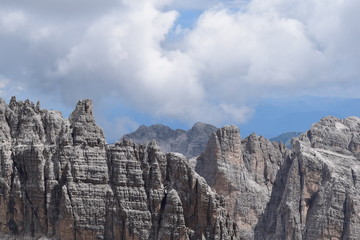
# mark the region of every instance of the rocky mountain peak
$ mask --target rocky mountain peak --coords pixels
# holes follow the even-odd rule
[[[265,206],[271,195],[273,185],[275,181],[277,172],[288,152],[283,144],[273,143],[266,139],[253,134],[243,140],[240,139],[240,130],[235,126],[225,126],[213,133],[203,154],[198,157],[196,163],[196,171],[205,178],[209,185],[224,197],[227,209],[235,220],[240,230],[240,239],[254,239],[254,228],[264,212],[264,208],[259,206]]]
[[[226,172],[231,169],[226,169],[227,164],[230,163],[236,165],[237,167],[240,166],[242,161],[241,156],[241,151],[240,132],[238,127],[234,126],[225,126],[219,129],[211,135],[204,152],[200,157],[200,159],[206,159],[209,168],[209,173],[214,173],[215,169],[216,168],[222,172]],[[210,182],[210,178],[214,181],[216,180],[216,176],[210,176],[206,177]],[[224,167],[225,169],[220,169]],[[204,167],[208,166],[201,166]]]
[[[191,131],[202,131],[200,130],[207,131],[209,129],[213,130],[212,131],[214,130],[214,126],[211,125],[206,123],[200,122],[196,122],[192,127],[190,130]]]
[[[101,128],[97,126],[93,114],[93,104],[91,100],[87,99],[85,100],[80,100],[77,104],[75,110],[71,114],[69,118],[70,126],[72,129],[72,134],[73,140],[75,145],[87,144],[91,146],[104,146],[105,142],[105,137]]]
[[[310,130],[294,139],[292,156],[284,162],[275,181],[274,190],[262,220],[257,224],[256,233],[256,239],[263,239],[264,234],[270,239],[357,239],[360,228],[360,220],[358,215],[360,203],[359,199],[360,193],[358,188],[360,172],[359,163],[360,156],[357,151],[358,138],[360,131],[360,119],[355,117],[341,119],[330,116],[322,119],[317,123],[313,124]]]
[[[4,113],[5,111],[6,124],[8,124],[11,136],[14,142],[29,144],[29,143],[36,144],[43,141],[43,137],[45,134],[45,130],[42,121],[42,115],[46,112],[41,112],[38,106],[32,102],[28,100],[22,101],[17,101],[15,97],[12,97],[10,102],[8,106],[3,105]]]
[[[360,119],[356,117],[345,118],[327,117],[314,124],[309,131],[294,139],[292,150],[287,149],[284,144],[271,141],[255,134],[240,140],[240,130],[235,126],[225,126],[219,129],[207,124],[197,123],[188,131],[176,130],[160,125],[139,128],[140,137],[149,136],[148,130],[158,138],[139,145],[126,137],[113,144],[106,144],[102,130],[95,123],[91,100],[80,100],[69,119],[63,118],[61,112],[41,109],[39,105],[28,100],[19,102],[13,97],[9,104],[0,99],[0,239],[92,239],[96,240],[107,239],[165,239],[187,240],[208,239],[243,239],[247,240],[296,239],[302,240],[323,239],[358,239],[360,230],[360,153]],[[164,142],[173,147],[180,146],[184,149],[196,149],[204,140],[208,136],[203,152],[196,158],[195,169],[190,166],[187,159],[181,153],[164,153],[160,150]]]
[[[331,116],[323,118],[318,122],[312,125],[311,129],[304,134],[299,137],[303,144],[306,144],[314,148],[319,148],[323,149],[330,150],[344,154],[350,154],[359,153],[360,149],[360,119],[356,117],[350,117],[343,119],[341,119]]]
[[[221,128],[216,131],[216,136],[217,140],[214,142],[218,142],[221,152],[223,156],[222,157],[224,160],[227,159],[226,161],[239,161],[240,156],[241,152],[240,131],[238,127],[233,125],[228,125]]]
[[[155,124],[148,127],[143,125],[138,128],[135,132],[128,134],[124,135],[122,138],[130,139],[136,143],[145,144],[153,140],[157,140],[156,141],[164,152],[178,152],[183,154],[188,158],[197,156],[204,151],[207,142],[210,136],[217,128],[214,126],[209,124],[198,122],[193,126],[190,130],[186,131],[179,129],[174,130],[167,126],[159,124]]]
[[[92,100],[88,99],[84,99],[86,100],[82,100],[78,101],[78,102],[75,109],[71,114],[69,118],[70,122],[74,122],[79,121],[83,122],[90,121],[90,122],[95,121],[93,115],[93,104]]]
[[[92,102],[88,100],[79,101],[69,119],[64,119],[59,111],[40,110],[39,106],[27,101],[22,102],[12,98],[10,105],[0,100],[0,239],[57,239],[80,240],[91,239],[95,240],[136,239],[140,240],[161,239],[195,240],[200,239],[239,239],[237,227],[227,212],[221,197],[213,191],[199,175],[194,172],[183,155],[176,153],[165,154],[161,152],[155,141],[151,142],[147,145],[138,145],[126,139],[110,145],[105,144],[104,136],[101,129],[97,126],[92,113]]]

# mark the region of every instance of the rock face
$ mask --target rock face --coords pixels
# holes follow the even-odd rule
[[[309,131],[294,139],[292,151],[283,145],[252,134],[241,141],[239,128],[232,126],[226,126],[212,133],[204,152],[196,159],[195,172],[183,155],[178,153],[162,153],[155,141],[142,146],[125,139],[113,144],[106,144],[102,130],[96,125],[92,112],[92,102],[88,100],[80,101],[69,119],[64,119],[60,112],[44,110],[29,101],[21,102],[13,98],[8,105],[0,99],[0,239],[74,239],[78,240],[123,239],[195,240],[236,239],[293,239],[297,240],[328,239],[360,239],[360,119],[355,117],[343,119],[328,117],[313,125]],[[199,132],[202,128],[195,128],[194,137]]]
[[[186,131],[178,129],[174,130],[166,126],[159,124],[148,126],[140,126],[134,133],[127,134],[122,137],[123,138],[129,139],[136,143],[141,144],[146,144],[154,140],[156,141],[164,152],[178,152],[184,154],[187,158],[196,157],[202,153],[205,149],[208,140],[213,132],[214,132],[218,129],[215,126],[199,122],[194,124],[194,125],[190,130]]]
[[[277,190],[267,208],[265,218],[269,222],[263,221],[257,225],[257,239],[359,239],[360,233],[360,195],[358,177],[360,173],[359,154],[360,118],[351,117],[343,120],[333,117],[327,117],[312,126],[310,130],[292,143],[294,149],[288,172],[278,178],[285,182],[285,186]]]
[[[224,196],[228,211],[232,213],[232,217],[236,220],[240,230],[240,235],[242,239],[254,239],[254,228],[264,212],[265,206],[269,202],[277,173],[285,159],[289,157],[289,152],[283,144],[273,143],[263,137],[259,137],[254,134],[241,141],[239,130],[236,126],[225,126],[212,135],[209,141],[205,151],[197,160],[196,171],[206,179],[210,186],[214,188],[220,195]]]
[[[0,103],[0,239],[37,239],[44,237],[51,239],[75,239],[79,240],[106,239],[238,239],[237,225],[232,221],[226,210],[224,199],[212,191],[203,178],[195,173],[181,154],[163,154],[155,143],[139,146],[125,140],[112,145],[106,145],[102,130],[96,125],[92,112],[92,102],[88,100],[80,101],[69,119],[64,119],[60,112],[41,110],[39,106],[28,101],[22,102],[13,98],[8,106],[2,99]]]
[[[283,144],[272,143],[263,138],[252,134],[241,142],[238,128],[231,126],[226,126],[213,134],[204,153],[197,160],[196,169],[218,193],[224,197],[228,211],[233,214],[240,230],[240,239],[359,239],[360,233],[360,192],[359,188],[360,170],[360,119],[355,117],[347,118],[343,120],[333,117],[327,117],[312,126],[310,130],[293,140],[293,150],[286,149]]]

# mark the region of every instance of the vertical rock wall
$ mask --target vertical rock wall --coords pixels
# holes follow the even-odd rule
[[[287,150],[282,144],[272,143],[265,139],[252,134],[241,142],[238,127],[226,126],[215,133],[209,141],[206,150],[197,160],[196,169],[217,192],[224,197],[228,211],[232,214],[239,228],[240,239],[359,239],[360,233],[360,190],[359,192],[360,160],[359,150],[360,142],[360,119],[355,117],[347,118],[343,120],[333,117],[325,117],[318,123],[314,124],[310,130],[293,141],[293,147],[292,151]]]
[[[215,189],[218,193],[224,197],[228,211],[232,214],[240,230],[240,237],[244,239],[254,239],[254,228],[264,212],[266,205],[270,198],[277,173],[284,161],[289,156],[289,152],[283,144],[272,143],[263,137],[259,137],[254,134],[241,141],[239,129],[235,126],[225,126],[213,134],[208,143],[206,150],[197,160],[196,171],[205,178],[209,185]]]
[[[226,211],[222,199],[209,188],[205,181],[190,168],[182,155],[161,153],[158,146],[153,142],[148,146],[139,146],[125,140],[114,145],[106,145],[102,130],[96,125],[92,112],[92,102],[88,100],[80,101],[69,119],[64,119],[60,112],[44,110],[29,101],[21,102],[13,98],[8,106],[2,99],[0,103],[0,238],[15,239],[38,239],[42,237],[53,239],[74,239],[78,240],[107,239],[237,239],[237,228]]]
[[[88,100],[80,101],[68,120],[63,118],[60,112],[44,110],[29,101],[17,101],[14,97],[8,105],[0,99],[0,239],[74,239],[78,240],[119,239],[203,240],[232,239],[358,239],[360,235],[360,193],[359,189],[360,169],[360,118],[352,117],[343,120],[333,117],[328,117],[313,125],[311,129],[293,141],[293,149],[288,151],[283,144],[274,143],[253,134],[241,141],[239,129],[234,126],[226,126],[213,133],[204,152],[196,161],[196,172],[191,168],[183,155],[175,153],[163,154],[155,142],[144,145],[137,145],[125,139],[112,145],[107,145],[101,129],[96,125],[92,112],[92,102]]]
[[[351,117],[343,120],[333,117],[325,117],[318,123],[314,124],[310,130],[294,141],[293,148],[292,161],[289,170],[283,177],[286,181],[280,200],[276,205],[270,203],[267,208],[274,207],[278,210],[272,216],[271,229],[264,221],[257,226],[258,231],[257,239],[263,239],[266,233],[266,239],[359,239],[360,233],[360,192],[358,186],[358,177],[360,173],[359,156],[357,148],[360,131],[360,118]]]

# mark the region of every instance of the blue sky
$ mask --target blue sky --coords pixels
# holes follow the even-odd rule
[[[59,1],[34,0],[30,1],[4,0],[0,2],[0,92],[2,97],[7,100],[14,95],[19,99],[40,100],[44,108],[61,110],[66,118],[79,99],[90,98],[94,101],[97,122],[104,128],[108,141],[113,141],[142,124],[162,123],[174,128],[188,129],[197,121],[211,123],[219,127],[226,124],[235,124],[241,127],[242,137],[254,132],[270,138],[286,131],[304,131],[323,116],[334,115],[342,118],[348,116],[359,116],[360,74],[359,16],[360,5],[359,1],[291,0],[229,0],[225,1],[215,0],[141,0],[137,1],[119,0],[99,1],[95,0]]]

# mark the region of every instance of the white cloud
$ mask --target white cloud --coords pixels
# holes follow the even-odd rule
[[[356,41],[359,36],[359,29],[353,24],[360,20],[358,15],[347,13],[352,9],[360,9],[359,4],[355,3],[350,6],[343,1],[335,1],[331,3],[327,1],[286,1],[282,0],[264,1],[252,0],[246,10],[236,11],[225,8],[216,8],[206,11],[200,18],[194,30],[189,34],[187,50],[194,62],[199,63],[200,74],[209,84],[204,84],[210,91],[214,91],[213,96],[218,96],[220,100],[227,99],[233,103],[241,103],[244,99],[251,99],[251,96],[260,96],[305,94],[311,92],[315,94],[320,94],[328,87],[332,88],[337,85],[338,90],[345,83],[349,84],[346,93],[336,92],[329,93],[334,95],[345,94],[354,87],[358,88],[358,84],[354,84],[354,79],[358,79],[360,72],[355,66],[359,61],[359,46],[353,42],[349,45],[342,42]],[[345,20],[351,17],[351,21]],[[219,89],[223,89],[222,93]]]
[[[215,5],[219,4],[219,1],[217,0],[199,0],[195,1],[189,0],[172,0],[170,1],[169,2],[169,7],[177,9],[181,9],[204,10]]]
[[[232,119],[238,123],[244,123],[251,118],[254,112],[255,111],[251,108],[247,107],[248,106],[237,107],[230,105],[225,104],[221,104],[220,106],[225,114],[228,116],[231,116],[231,120]]]
[[[158,117],[167,117],[189,122],[202,121],[218,124],[225,122],[242,122],[251,117],[251,103],[257,99],[272,96],[288,96],[305,94],[359,96],[360,50],[357,40],[360,36],[360,31],[357,25],[360,20],[360,3],[353,1],[270,0],[234,1],[197,1],[157,0],[147,1],[113,0],[104,2],[92,1],[55,1],[53,5],[44,0],[35,0],[30,4],[15,0],[5,4],[0,14],[0,72],[5,78],[12,79],[11,85],[20,85],[29,91],[55,95],[64,102],[72,105],[80,98],[93,98],[96,102],[110,96],[139,110]],[[179,14],[175,8],[185,9],[190,8],[205,9],[191,30],[175,24]],[[172,35],[177,34],[176,44],[172,44]]]
[[[22,11],[12,11],[10,12],[0,12],[0,30],[3,32],[14,32],[22,28],[26,25],[26,18]]]

